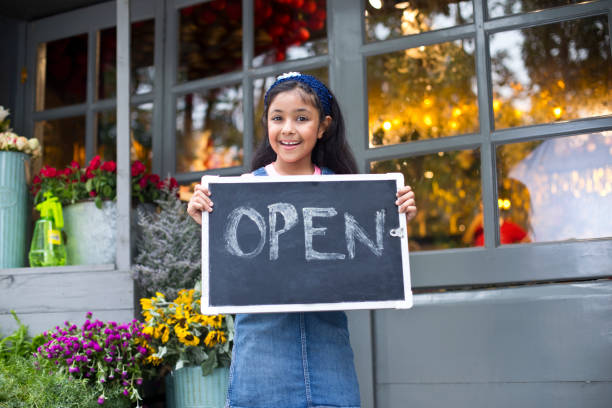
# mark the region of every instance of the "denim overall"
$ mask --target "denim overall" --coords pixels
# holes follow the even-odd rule
[[[309,312],[305,313],[238,314],[235,319],[235,335],[226,408],[325,408],[329,407],[358,408],[360,404],[358,384],[349,339],[346,314],[342,312]],[[257,176],[268,175],[262,167],[252,173]],[[334,174],[328,169],[322,168],[322,174]]]

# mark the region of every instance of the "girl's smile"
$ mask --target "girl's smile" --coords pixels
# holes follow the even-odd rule
[[[318,110],[312,103],[308,101],[309,97],[299,90],[295,89],[290,91],[283,92],[277,95],[270,104],[267,121],[269,142],[277,157],[274,168],[281,174],[312,174],[314,168],[311,159],[312,152],[318,140],[322,137],[332,117],[327,116],[323,122],[319,121],[320,115]]]

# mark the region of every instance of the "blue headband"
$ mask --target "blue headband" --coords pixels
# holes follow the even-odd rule
[[[333,98],[327,87],[315,77],[297,72],[291,72],[280,75],[268,90],[265,95],[264,101],[266,106],[269,106],[269,93],[274,87],[283,82],[290,81],[296,81],[308,85],[317,95],[324,111],[325,115],[331,115],[331,103]]]

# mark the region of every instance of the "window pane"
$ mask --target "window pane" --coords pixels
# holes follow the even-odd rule
[[[242,68],[242,11],[241,0],[216,0],[180,9],[179,22],[178,82],[184,82],[237,70]]]
[[[242,165],[243,156],[243,110],[242,101],[243,93],[241,85],[234,85],[181,96],[177,99],[176,168],[177,172],[181,173],[236,166]]]
[[[144,94],[153,91],[155,70],[154,69],[155,28],[154,19],[132,23],[131,28],[131,87],[132,93],[139,94]],[[98,88],[98,99],[114,98],[116,94],[116,28],[114,27],[100,31],[100,48]]]
[[[37,82],[36,109],[37,111],[85,102],[86,96],[87,66],[87,33],[76,36],[39,44],[37,54]]]
[[[312,56],[328,54],[326,22],[326,0],[302,0],[274,3],[267,0],[255,0],[255,57],[253,63],[254,67],[271,64],[282,61],[299,59]]]
[[[264,99],[266,90],[275,82],[277,76],[271,76],[264,79],[255,79],[254,82],[254,131],[254,146],[256,148],[263,138],[264,130],[262,120],[264,109]],[[329,79],[328,68],[326,67],[316,69],[300,71],[303,73],[314,76],[323,82],[326,86],[330,87],[328,77]]]
[[[532,240],[539,242],[608,237],[612,237],[612,218],[609,213],[612,208],[612,130],[600,133],[584,134],[575,136],[554,138],[538,141],[505,145],[497,148],[499,189],[500,207],[507,207],[500,210],[502,218],[507,218],[527,229]]]
[[[370,0],[366,2],[365,21],[366,38],[368,42],[379,41],[463,24],[473,22],[473,6],[471,0],[462,1],[452,0],[445,0],[432,2],[425,0],[410,1],[390,0]]]
[[[464,242],[464,235],[473,218],[477,215],[481,196],[480,165],[480,150],[464,150],[462,151],[440,152],[436,154],[374,162],[370,165],[372,173],[400,172],[404,174],[405,183],[411,186],[415,192],[418,211],[416,218],[408,224],[410,251],[442,249],[471,246],[471,241]]]
[[[419,47],[367,58],[367,74],[369,121],[369,135],[370,147],[476,132],[479,128],[474,53],[474,42],[471,38],[452,42]]]
[[[490,37],[493,92],[493,105],[496,129],[605,115],[612,115],[612,61],[607,17],[603,16],[593,17],[495,34]]]
[[[85,165],[85,116],[74,117],[35,122],[35,135],[42,143],[43,150],[42,159],[43,164],[58,168],[62,168],[70,164],[71,161],[76,161],[81,165]]]
[[[147,103],[131,108],[131,115],[130,133],[131,146],[130,155],[131,161],[141,161],[150,173],[152,166],[153,155],[152,144],[153,103]],[[116,112],[113,110],[97,113],[97,152],[103,160],[116,160]]]
[[[589,0],[539,0],[535,1],[511,0],[487,0],[488,14],[490,18],[493,18],[508,15],[533,11],[560,6],[584,2]]]

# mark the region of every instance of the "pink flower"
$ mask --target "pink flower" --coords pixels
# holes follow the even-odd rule
[[[101,405],[104,404],[105,400],[104,396],[103,395],[99,396],[99,397],[97,401],[97,403]]]
[[[146,188],[147,182],[148,181],[146,176],[144,177],[143,177],[139,180],[139,184],[142,189]]]

